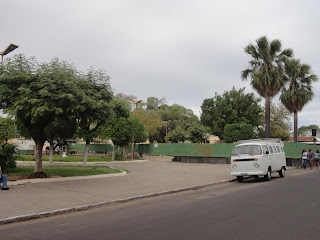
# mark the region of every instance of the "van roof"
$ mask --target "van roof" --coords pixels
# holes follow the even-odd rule
[[[240,143],[267,143],[265,142],[272,143],[281,143],[281,139],[277,138],[261,138],[259,139],[255,139],[241,140],[237,142]]]

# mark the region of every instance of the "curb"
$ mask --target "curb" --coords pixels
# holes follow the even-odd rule
[[[18,180],[16,181],[8,181],[8,185],[12,186],[28,184],[29,183],[40,183],[57,182],[66,181],[81,180],[90,179],[105,178],[112,177],[125,176],[127,173],[124,171],[120,172],[122,173],[108,174],[93,175],[87,176],[78,176],[70,177],[52,178],[33,179]]]
[[[196,190],[215,185],[220,184],[226,183],[235,181],[232,179],[230,180],[224,180],[217,182],[207,184],[199,185],[188,187],[165,191],[159,192],[143,195],[136,196],[128,198],[115,200],[112,201],[100,202],[96,204],[78,206],[45,212],[38,213],[19,216],[12,217],[3,219],[0,219],[0,225],[12,223],[25,221],[29,220],[36,219],[64,214],[74,212],[83,211],[95,208],[122,203],[130,202],[136,200],[148,198],[165,195],[176,193],[193,190]]]
[[[56,178],[44,178],[30,179],[11,181],[9,181],[7,182],[11,184],[7,184],[11,186],[21,185],[29,183],[39,183],[58,182],[64,181],[81,180],[91,179],[104,178],[113,177],[124,176],[128,173],[127,172],[121,169],[116,168],[109,166],[109,168],[115,169],[120,171],[122,173],[106,174],[93,175],[83,176],[66,177]]]

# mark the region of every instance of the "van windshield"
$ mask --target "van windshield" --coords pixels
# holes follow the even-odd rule
[[[232,154],[233,155],[260,155],[262,154],[262,150],[261,146],[255,145],[245,145],[241,146],[237,146],[233,149]]]

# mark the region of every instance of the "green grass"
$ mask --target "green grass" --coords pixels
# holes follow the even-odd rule
[[[112,161],[112,157],[109,155],[88,155],[87,163],[88,162],[108,162]],[[83,155],[68,155],[68,157],[66,157],[62,158],[62,162],[82,162],[83,160]],[[16,158],[17,161],[34,161],[35,157],[34,155],[17,155]],[[60,155],[55,155],[57,154],[53,155],[53,161],[60,161]],[[43,155],[42,161],[49,161],[49,155]],[[123,160],[117,160],[120,161],[130,161],[131,159],[132,158],[128,158]],[[139,160],[141,159],[135,158],[133,159],[135,160]]]
[[[43,166],[43,172],[44,172],[48,175],[52,175],[65,177],[78,176],[83,176],[94,175],[107,174],[120,173],[121,171],[119,170],[104,166],[89,166],[85,167],[71,166]],[[17,166],[16,168],[7,172],[6,173],[7,176],[20,176],[29,175],[33,173],[34,171],[34,166]]]

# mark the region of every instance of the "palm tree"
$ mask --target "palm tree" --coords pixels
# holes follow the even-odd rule
[[[311,84],[319,79],[315,74],[311,74],[311,67],[306,64],[300,64],[300,61],[297,59],[292,59],[285,62],[285,72],[287,80],[287,86],[283,89],[283,93],[281,94],[280,99],[286,108],[292,113],[294,113],[294,142],[298,142],[298,112],[301,111],[305,104],[309,102],[312,98],[314,94],[313,93]]]
[[[251,79],[251,85],[261,96],[265,98],[265,137],[268,138],[270,137],[270,104],[271,98],[275,96],[282,88],[285,82],[284,74],[284,61],[293,55],[293,50],[289,49],[285,49],[281,52],[281,43],[278,39],[269,42],[266,36],[263,36],[256,40],[256,45],[250,43],[244,50],[244,51],[253,58],[249,62],[249,67],[241,73],[241,79],[246,80],[250,75]]]

